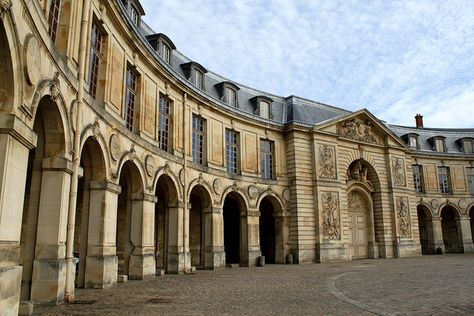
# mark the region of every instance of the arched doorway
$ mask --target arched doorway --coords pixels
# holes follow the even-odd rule
[[[13,93],[14,89],[13,84],[14,84],[13,75],[13,68],[11,56],[11,51],[5,31],[3,24],[0,24],[0,74],[2,74],[2,78],[0,80],[0,108],[2,108],[2,111],[6,111],[11,110],[14,104],[14,100],[15,94]]]
[[[118,274],[129,276],[130,272],[129,261],[135,247],[131,241],[131,234],[132,228],[131,217],[135,204],[131,197],[138,193],[143,192],[143,187],[140,172],[137,166],[130,161],[126,161],[122,167],[120,174],[119,184],[121,188],[121,192],[118,197],[117,223],[116,234],[116,243],[118,262]]]
[[[265,256],[265,262],[270,264],[275,263],[279,263],[281,264],[285,263],[285,241],[287,238],[287,229],[285,229],[285,218],[282,213],[282,207],[276,198],[270,195],[268,195],[261,200],[259,207],[260,216],[259,221],[260,249],[262,255]]]
[[[422,250],[423,255],[433,253],[436,251],[433,249],[434,245],[433,234],[432,219],[430,210],[426,206],[422,205],[417,205],[417,212],[419,229],[420,243]]]
[[[441,211],[441,222],[442,226],[443,240],[445,248],[445,253],[462,253],[461,241],[459,236],[458,221],[459,220],[457,212],[453,207],[448,205],[444,207]]]
[[[247,239],[244,232],[244,225],[246,226],[244,214],[246,213],[245,203],[241,195],[235,192],[230,192],[226,197],[224,201],[223,211],[224,231],[224,246],[226,257],[226,264],[244,264],[244,260],[247,255],[246,251]]]
[[[77,208],[75,220],[74,249],[74,257],[79,259],[76,269],[76,276],[75,281],[76,287],[82,288],[85,286],[86,274],[86,261],[88,245],[89,225],[89,221],[90,213],[96,212],[97,213],[102,211],[102,199],[98,201],[94,197],[94,192],[91,188],[91,183],[106,179],[106,173],[102,150],[98,142],[92,138],[88,138],[85,143],[82,150],[80,164],[83,171],[83,176],[78,180],[77,201]]]
[[[379,245],[384,236],[385,230],[382,212],[382,196],[378,176],[373,166],[363,159],[359,159],[351,163],[347,171],[347,208],[347,226],[351,259],[375,258],[388,256],[388,252],[394,249],[388,249],[389,246],[383,244]],[[377,216],[378,221],[374,221]]]
[[[191,265],[201,269],[206,268],[205,254],[206,246],[211,246],[211,236],[212,232],[209,224],[212,219],[209,210],[211,206],[211,198],[207,190],[202,185],[197,185],[192,190],[190,196],[190,202],[191,206],[189,216],[189,244],[191,256]]]
[[[37,144],[36,148],[30,151],[29,155],[27,171],[20,242],[21,248],[20,252],[21,264],[23,266],[21,294],[21,300],[32,300],[33,268],[36,255],[36,247],[38,236],[38,227],[40,208],[41,204],[46,205],[45,201],[53,199],[51,191],[58,184],[45,179],[43,164],[47,159],[63,158],[65,154],[65,138],[64,129],[59,111],[56,105],[49,96],[45,96],[40,100],[36,114],[33,129],[37,136]],[[57,217],[60,210],[56,208],[44,208],[45,215],[52,214]],[[48,179],[55,177],[55,172],[51,170],[48,173]],[[54,227],[55,230],[59,231],[61,227]]]
[[[177,212],[178,200],[178,195],[177,190],[171,178],[166,175],[161,175],[157,182],[156,190],[157,202],[155,205],[155,249],[156,269],[157,271],[162,270],[169,272],[170,267],[168,266],[170,251],[169,253],[170,241],[170,236],[177,227],[170,227],[170,217],[176,217],[176,214],[171,214],[171,212]],[[172,245],[177,244],[175,240]],[[178,250],[172,250],[175,252]]]

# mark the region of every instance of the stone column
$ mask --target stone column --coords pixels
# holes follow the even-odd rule
[[[186,272],[186,265],[184,245],[184,233],[183,220],[185,208],[182,202],[178,202],[173,205],[169,205],[168,216],[168,240],[167,263],[167,272],[176,274]]]
[[[116,242],[117,208],[118,196],[121,191],[120,186],[104,180],[102,181],[90,181],[90,188],[89,226],[87,246],[87,252],[85,274],[85,288],[105,288],[110,287],[117,283],[118,265],[118,260],[116,254]]]
[[[258,257],[261,256],[260,246],[259,225],[260,212],[257,210],[249,209],[246,214],[241,214],[242,223],[241,230],[242,228],[241,247],[241,265],[246,266],[257,266]]]
[[[290,253],[287,248],[289,241],[288,239],[289,235],[289,215],[283,212],[279,212],[274,215],[275,219],[275,238],[276,236],[275,245],[275,264],[286,264],[286,255]]]
[[[33,301],[53,301],[60,302],[64,301],[66,272],[65,248],[70,185],[72,170],[72,162],[64,158],[43,158],[41,190],[40,201],[38,215],[38,224],[35,253],[35,259],[33,265],[33,271],[31,297]]]
[[[474,247],[472,238],[470,221],[470,217],[466,215],[463,215],[459,217],[459,224],[458,226],[460,230],[459,235],[461,238],[461,243],[463,248],[463,252],[466,253],[473,253],[474,251]]]
[[[138,193],[132,194],[131,199],[131,240],[133,248],[129,263],[129,279],[143,279],[149,277],[155,276],[156,268],[154,250],[154,242],[155,204],[157,200],[156,196],[142,192]]]
[[[445,250],[442,230],[441,217],[439,216],[433,216],[431,220],[431,232],[428,224],[428,234],[432,233],[431,234],[432,238],[428,238],[429,240],[428,245],[428,249],[430,249],[430,252],[437,253],[437,249],[440,248],[444,254]]]
[[[204,210],[204,220],[205,226],[204,238],[205,242],[204,265],[205,269],[213,269],[225,267],[226,262],[225,258],[223,222],[223,208],[210,207]]]
[[[22,121],[10,114],[0,113],[0,211],[0,310],[6,314],[17,315],[20,298],[20,291],[22,280],[22,266],[20,266],[20,241],[22,222],[23,207],[29,151],[36,146],[36,134],[25,125]]]

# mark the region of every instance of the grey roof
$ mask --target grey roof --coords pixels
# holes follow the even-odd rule
[[[397,136],[401,137],[408,134],[417,134],[419,146],[418,151],[423,152],[428,152],[433,153],[433,147],[429,140],[434,137],[438,136],[445,137],[445,145],[448,153],[455,154],[461,154],[461,147],[456,141],[462,138],[474,138],[474,128],[460,128],[456,129],[438,128],[420,128],[404,126],[394,125],[387,125]]]

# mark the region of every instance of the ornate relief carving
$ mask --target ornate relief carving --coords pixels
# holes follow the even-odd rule
[[[335,146],[325,145],[319,145],[319,176],[322,178],[336,179],[336,169],[335,150]]]
[[[431,202],[431,206],[436,210],[440,205],[440,203],[437,199],[433,199]]]
[[[368,168],[364,165],[362,160],[359,160],[355,163],[351,164],[350,168],[347,171],[347,181],[355,181],[362,182],[366,184],[371,188],[373,188],[373,187],[372,183],[368,180],[367,179]]]
[[[153,176],[156,170],[156,165],[155,160],[153,156],[149,154],[145,158],[145,166],[147,173],[149,176]]]
[[[286,202],[290,201],[290,190],[287,188],[286,187],[283,191],[283,194],[282,194],[285,201],[288,201]]]
[[[0,0],[0,17],[3,17],[3,13],[10,10],[12,6],[12,1],[10,0]]]
[[[121,147],[119,138],[116,134],[112,134],[109,141],[110,151],[110,155],[113,160],[116,161],[120,158],[121,154]]]
[[[406,184],[405,172],[404,165],[404,159],[402,158],[392,158],[393,182],[394,181],[394,186],[405,186]]]
[[[343,137],[360,141],[363,141],[369,143],[382,144],[381,137],[375,133],[372,129],[372,123],[369,121],[364,121],[354,118],[350,118],[352,119],[347,120],[342,123],[338,124],[337,129],[337,133]]]
[[[23,51],[24,67],[24,72],[26,81],[28,85],[33,86],[38,82],[39,78],[41,63],[41,56],[40,49],[37,38],[32,34],[28,34],[26,37]]]
[[[460,201],[459,199],[458,205],[461,209],[462,211],[466,210],[467,206],[468,208],[468,203],[465,199],[461,199]]]
[[[257,187],[254,185],[249,185],[248,190],[248,194],[251,199],[256,199],[254,198],[258,197],[259,192]]]
[[[51,82],[50,85],[50,92],[51,98],[54,102],[55,101],[59,98],[60,94],[60,87],[59,72],[55,72],[54,77]]]
[[[93,124],[92,125],[92,130],[94,139],[98,139],[101,135],[99,119],[96,117]]]
[[[396,202],[397,209],[398,227],[399,236],[402,238],[409,238],[411,234],[411,231],[409,215],[408,198],[404,197],[397,197]]]
[[[220,195],[223,191],[223,185],[222,181],[218,178],[216,178],[213,182],[213,186],[214,192],[218,195]]]
[[[340,225],[338,213],[338,200],[337,193],[325,192],[321,194],[322,210],[322,219],[323,237],[327,239],[340,239]]]
[[[353,211],[358,211],[362,212],[367,210],[366,209],[365,203],[362,197],[359,193],[355,192],[350,192],[348,195],[348,208]]]
[[[182,168],[179,172],[179,180],[182,186],[183,185],[184,187],[185,181],[185,175],[186,177],[188,173],[183,169],[185,168]]]

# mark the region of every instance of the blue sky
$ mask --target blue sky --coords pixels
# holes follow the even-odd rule
[[[330,0],[252,0],[230,0],[224,1],[208,0],[140,0],[147,14],[144,19],[155,31],[167,34],[181,52],[210,70],[239,83],[280,96],[295,95],[351,110],[366,108],[381,119],[393,124],[414,125],[414,114],[423,113],[426,127],[474,127],[474,0],[456,1],[418,0],[414,1]]]

